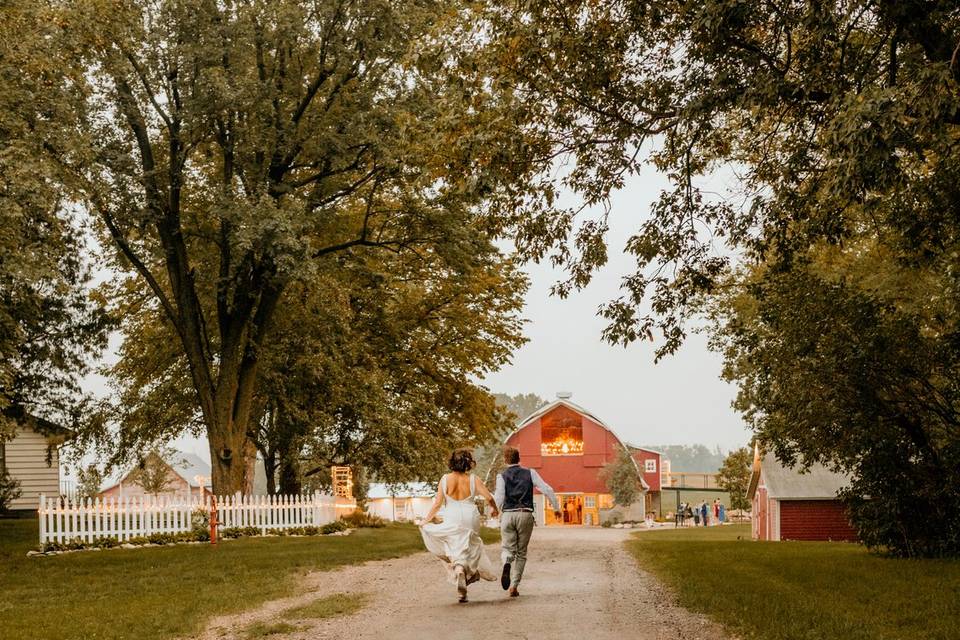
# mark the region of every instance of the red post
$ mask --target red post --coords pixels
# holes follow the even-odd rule
[[[217,527],[218,525],[217,516],[216,497],[211,495],[211,509],[209,522],[210,526],[210,543],[215,546],[217,543]]]

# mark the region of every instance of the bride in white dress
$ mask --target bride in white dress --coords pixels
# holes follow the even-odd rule
[[[498,577],[486,553],[480,534],[480,514],[475,501],[477,494],[483,497],[492,508],[492,516],[499,515],[493,496],[480,480],[470,472],[476,466],[470,450],[461,449],[453,452],[449,461],[450,473],[443,476],[438,485],[438,492],[420,530],[427,549],[441,560],[448,574],[448,579],[457,586],[460,602],[467,602],[467,585],[480,579],[492,581]],[[441,518],[439,522],[432,522],[438,511]]]

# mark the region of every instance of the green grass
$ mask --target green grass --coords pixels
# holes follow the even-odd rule
[[[683,607],[708,614],[744,639],[783,640],[944,640],[960,638],[960,560],[905,560],[878,556],[855,544],[806,542],[757,542],[750,540],[749,525],[736,526],[654,531],[635,535],[628,545],[642,567],[652,572],[673,588]]]
[[[337,594],[324,598],[318,599],[308,604],[285,611],[283,615],[293,619],[319,619],[352,614],[364,607],[368,599],[367,595],[362,593],[347,593],[343,594]]]
[[[281,613],[280,617],[299,622],[348,615],[360,610],[366,605],[368,598],[366,594],[360,593],[344,593],[321,598],[304,605],[288,609]],[[244,637],[250,640],[300,631],[306,629],[305,625],[298,625],[285,621],[258,621],[247,626],[243,631]]]
[[[292,593],[298,575],[371,560],[392,558],[424,550],[418,530],[413,525],[393,525],[380,529],[359,529],[349,536],[286,538],[248,538],[224,542],[215,548],[208,545],[185,545],[131,550],[89,551],[50,557],[26,558],[26,551],[37,546],[37,520],[0,520],[0,639],[41,638],[48,640],[99,640],[118,639],[157,640],[193,634],[211,616],[240,611]]]

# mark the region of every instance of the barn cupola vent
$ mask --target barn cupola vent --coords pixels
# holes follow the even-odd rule
[[[572,398],[572,392],[566,391],[561,391],[556,393],[556,397],[559,399],[564,400],[568,400]]]

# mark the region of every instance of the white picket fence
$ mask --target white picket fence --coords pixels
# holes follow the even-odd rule
[[[210,497],[155,496],[119,497],[73,501],[59,497],[50,498],[41,494],[38,508],[40,544],[78,539],[87,542],[106,537],[122,541],[158,533],[176,533],[190,531],[192,527],[191,514],[198,509],[209,511],[212,503]],[[239,495],[216,498],[218,529],[241,527],[255,527],[265,534],[270,531],[309,526],[321,526],[353,511],[355,502],[317,493],[309,496],[259,496]]]

